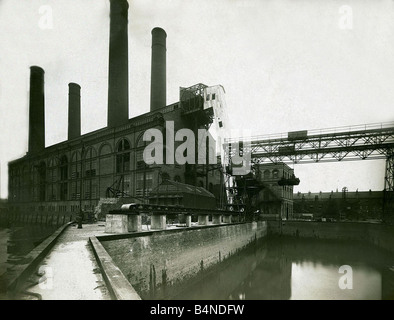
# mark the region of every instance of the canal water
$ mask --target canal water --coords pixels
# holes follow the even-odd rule
[[[5,291],[5,287],[8,281],[7,280],[12,277],[14,271],[18,268],[29,263],[28,259],[25,258],[26,255],[55,231],[59,226],[51,225],[27,224],[25,223],[15,222],[6,227],[0,225],[0,294]]]
[[[219,270],[213,272],[174,297],[168,298],[191,300],[198,299],[211,300],[226,299],[243,300],[300,300],[304,299],[313,300],[335,300],[394,299],[394,255],[388,253],[371,246],[353,242],[335,241],[312,239],[286,238],[274,237],[247,249],[228,259]]]

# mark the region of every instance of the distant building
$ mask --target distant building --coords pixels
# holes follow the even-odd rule
[[[256,202],[257,207],[260,211],[260,214],[265,218],[271,218],[292,219],[293,215],[293,184],[295,179],[294,170],[284,163],[273,164],[262,164],[258,165],[258,172],[257,179],[263,187],[259,193]]]
[[[337,191],[313,193],[298,193],[294,195],[294,217],[296,218],[301,217],[302,214],[313,214],[314,219],[325,218],[332,218],[338,220],[360,220],[375,219],[379,220],[382,218],[383,210],[383,191],[348,191],[347,188],[343,188],[342,191]]]

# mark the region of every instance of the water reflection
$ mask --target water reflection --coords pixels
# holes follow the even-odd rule
[[[14,223],[7,227],[0,227],[0,293],[4,291],[10,277],[11,278],[17,267],[22,266],[30,262],[26,257],[27,254],[50,235],[58,228],[56,226],[48,225],[37,225],[18,223]]]
[[[233,259],[219,271],[210,275],[200,282],[191,287],[174,298],[189,299],[221,299],[274,300],[325,299],[394,299],[394,256],[371,246],[353,242],[298,239],[290,238],[271,238],[260,245],[256,248],[247,250]],[[339,280],[344,274],[338,272],[340,266],[347,265],[352,267],[353,288],[344,290],[339,288]]]

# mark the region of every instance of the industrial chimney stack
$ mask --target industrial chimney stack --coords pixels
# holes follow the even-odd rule
[[[151,77],[151,85],[150,110],[151,112],[166,106],[166,36],[167,38],[166,32],[162,29],[157,27],[152,30],[152,44]]]
[[[69,83],[68,110],[68,140],[80,137],[81,133],[81,113],[80,92],[81,87],[75,83]]]
[[[28,150],[29,154],[34,154],[39,152],[45,148],[45,119],[44,108],[45,104],[44,97],[44,70],[40,67],[36,66],[32,66],[30,69],[30,83],[29,106],[29,127]]]
[[[108,87],[108,127],[116,127],[128,122],[128,107],[129,103],[128,94],[128,10],[129,6],[127,0],[110,0],[110,28],[109,51],[109,64]]]

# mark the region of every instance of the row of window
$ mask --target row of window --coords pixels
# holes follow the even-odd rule
[[[38,165],[30,167],[32,172],[35,168],[40,169],[47,167],[57,167],[57,166],[61,168],[69,164],[68,158],[66,155],[62,155],[59,159],[58,165],[56,162],[54,158],[53,158],[48,161],[48,165],[43,161]],[[118,143],[116,149],[117,154],[118,153],[126,152],[131,150],[130,143],[127,139],[123,138]],[[94,147],[90,147],[85,151],[82,152],[85,154],[84,159],[88,161],[93,161],[92,159],[97,157],[97,153]],[[22,170],[15,168],[10,168],[10,176],[13,177],[13,176],[26,175],[28,174],[26,165]],[[110,146],[107,142],[100,147],[100,156],[112,154],[112,151]],[[71,163],[75,163],[81,161],[81,151],[75,151],[71,157]],[[147,143],[140,138],[136,146],[140,148],[145,146]]]
[[[65,181],[58,183],[42,183],[31,188],[13,186],[10,190],[11,199],[14,201],[54,201],[59,200],[63,201],[70,200],[81,200],[81,186],[82,188],[82,199],[96,199],[102,196],[106,196],[106,194],[99,195],[97,179],[90,179],[82,182],[76,181],[69,182]],[[153,188],[154,172],[150,171],[146,171],[144,172],[139,172],[135,174],[135,195],[138,197],[146,197]],[[131,176],[126,175],[124,176],[119,176],[120,182],[118,188],[124,193],[131,196],[133,191],[132,189]],[[175,176],[175,179],[179,181],[181,180],[179,176]],[[169,178],[169,176],[164,173],[164,178]],[[104,187],[103,192],[107,189]]]
[[[280,171],[277,169],[271,170],[267,169],[263,171],[263,179],[270,179],[270,178],[274,179],[278,179],[280,174]],[[291,178],[292,174],[292,173],[285,171],[283,173],[283,177],[286,179]]]
[[[47,206],[41,205],[37,207],[33,206],[29,206],[28,208],[29,212],[37,212],[35,211],[42,212],[56,212],[65,213],[69,211],[74,212],[79,212],[80,210],[80,206],[78,205],[70,205],[72,206],[64,205],[59,205],[57,206],[53,205],[49,205]],[[95,205],[86,204],[83,208],[84,211],[94,211],[95,207]],[[10,209],[12,211],[17,211],[17,207],[16,207],[11,206]]]

